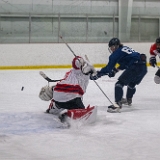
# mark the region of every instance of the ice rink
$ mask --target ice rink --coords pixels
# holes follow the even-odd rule
[[[82,125],[68,129],[59,128],[60,124],[56,122],[52,114],[45,114],[44,111],[48,108],[49,102],[46,102],[39,99],[38,95],[41,87],[47,85],[47,81],[42,78],[39,74],[39,70],[1,70],[0,73],[0,150],[0,159],[3,160],[158,160],[160,156],[160,86],[154,83],[153,78],[157,68],[148,67],[148,72],[141,84],[137,86],[137,91],[134,97],[132,107],[124,106],[121,113],[107,113],[107,107],[110,103],[93,81],[90,81],[85,95],[83,99],[85,106],[92,105],[98,106],[98,111],[97,120],[95,124],[84,126]],[[114,85],[120,73],[118,73],[113,79],[106,76],[96,81],[113,103],[114,101]],[[47,69],[43,70],[51,79],[62,79],[67,69]],[[50,83],[51,86],[56,83]],[[25,88],[21,91],[22,86]]]

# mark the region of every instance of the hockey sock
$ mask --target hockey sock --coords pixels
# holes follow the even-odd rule
[[[127,92],[126,96],[127,100],[128,98],[132,98],[136,91],[136,90],[135,86],[134,88],[131,88],[129,85],[127,88]]]
[[[115,102],[117,102],[121,101],[121,100],[123,96],[123,85],[118,81],[115,85]]]

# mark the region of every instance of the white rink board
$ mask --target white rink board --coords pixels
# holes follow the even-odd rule
[[[0,47],[0,56],[1,54],[0,62],[0,66],[20,66],[47,65],[70,65],[73,57],[72,53],[67,46],[63,43],[51,44],[43,43],[41,44],[1,44]],[[95,64],[104,64],[108,63],[108,57],[110,54],[108,50],[108,44],[106,43],[70,43],[67,45],[69,45],[76,55],[83,56],[86,54],[89,58],[92,63]],[[123,44],[133,48],[141,53],[145,53],[149,58],[149,50],[152,43],[125,43]]]

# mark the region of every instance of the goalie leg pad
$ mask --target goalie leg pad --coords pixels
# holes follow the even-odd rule
[[[78,109],[68,110],[67,112],[67,116],[72,119],[75,120],[83,120],[87,123],[94,123],[96,121],[97,113],[97,107],[95,106],[91,107],[89,106],[85,109]]]

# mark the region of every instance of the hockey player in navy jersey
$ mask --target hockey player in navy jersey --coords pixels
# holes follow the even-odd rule
[[[90,77],[91,80],[96,80],[102,76],[108,75],[110,77],[114,77],[116,73],[120,70],[124,70],[124,71],[120,76],[117,81],[115,85],[115,104],[108,107],[108,112],[119,112],[122,107],[122,104],[127,102],[130,106],[131,105],[133,96],[135,94],[136,90],[135,86],[139,84],[147,73],[146,59],[146,55],[145,54],[141,54],[138,52],[127,46],[123,46],[118,38],[112,38],[109,42],[108,47],[110,48],[108,48],[111,54],[109,57],[109,61],[107,65],[99,71],[98,70],[96,75],[92,74]],[[127,86],[126,101],[124,102],[123,98],[122,100],[123,94],[123,86]],[[115,68],[116,64],[120,64],[118,68]]]

